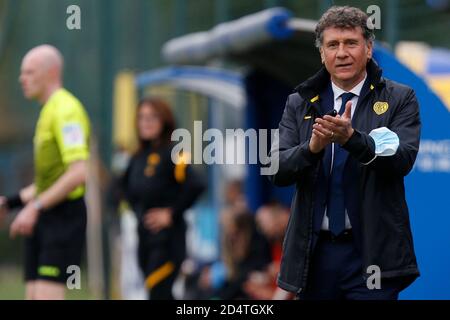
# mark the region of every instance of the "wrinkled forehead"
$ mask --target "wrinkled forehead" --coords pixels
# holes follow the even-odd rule
[[[323,40],[326,41],[334,40],[357,39],[364,39],[363,31],[361,27],[360,26],[354,27],[343,27],[334,26],[326,28],[323,32]]]

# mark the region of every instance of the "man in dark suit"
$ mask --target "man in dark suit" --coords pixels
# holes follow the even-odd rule
[[[324,66],[318,73],[298,86],[288,98],[283,116],[279,126],[279,140],[272,145],[271,156],[279,159],[279,170],[270,179],[280,186],[296,184],[297,189],[293,201],[291,216],[285,237],[282,264],[277,284],[282,288],[295,293],[302,299],[397,299],[399,292],[411,283],[419,274],[413,244],[403,180],[412,168],[418,151],[421,126],[417,101],[413,89],[381,77],[382,71],[372,58],[374,35],[366,14],[357,8],[347,7],[331,7],[320,19],[316,28],[316,42]]]

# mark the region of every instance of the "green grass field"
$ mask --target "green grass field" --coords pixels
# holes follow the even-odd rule
[[[22,266],[10,266],[6,267],[2,266],[0,269],[0,300],[20,300],[24,299],[24,295],[25,289],[22,274]],[[66,290],[66,300],[90,300],[94,298],[91,296],[87,287],[86,279],[82,278],[82,284],[80,290]]]
[[[23,239],[17,238],[13,240],[9,238],[8,231],[4,224],[3,228],[0,227],[0,300],[20,300],[24,299],[25,289],[23,278]],[[87,284],[87,278],[85,275],[86,268],[82,266],[81,286],[81,290],[66,290],[66,299],[71,300],[89,300],[94,299],[93,295],[89,292]]]

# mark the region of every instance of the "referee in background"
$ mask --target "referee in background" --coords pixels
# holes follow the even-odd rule
[[[62,87],[63,57],[57,49],[49,45],[41,45],[30,50],[23,58],[19,80],[26,98],[38,101],[42,107],[35,131],[34,142],[34,183],[20,191],[17,195],[9,197],[0,197],[0,216],[4,216],[8,209],[22,208],[10,227],[10,237],[20,235],[25,237],[25,265],[26,299],[64,299],[67,276],[67,267],[71,265],[80,265],[86,234],[86,207],[84,202],[85,184],[89,151],[89,137],[90,127],[88,117],[81,103],[70,93]]]

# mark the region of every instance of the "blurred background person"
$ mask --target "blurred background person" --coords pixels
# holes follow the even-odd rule
[[[277,287],[276,281],[280,266],[283,240],[289,217],[289,209],[278,202],[274,202],[265,205],[259,208],[256,214],[256,222],[258,228],[270,243],[271,253],[271,262],[263,271],[252,271],[244,285],[244,290],[249,297],[259,300],[280,299],[289,299],[293,297],[288,292]]]
[[[178,154],[177,163],[172,162],[171,156],[172,146],[170,139],[175,126],[173,115],[168,104],[158,98],[145,98],[139,103],[137,113],[137,131],[140,144],[139,150],[134,154],[120,183],[120,187],[124,196],[137,216],[138,222],[138,255],[139,265],[145,276],[145,285],[149,292],[149,298],[153,300],[173,300],[172,287],[181,265],[186,255],[185,241],[186,225],[183,214],[197,199],[205,188],[202,178],[188,164],[188,154]]]
[[[210,298],[227,300],[234,299],[247,299],[252,298],[245,293],[243,285],[252,271],[263,270],[267,267],[271,260],[269,243],[257,229],[255,224],[254,215],[246,209],[238,209],[228,208],[222,212],[221,219],[221,260],[202,270],[198,281],[198,285],[204,296],[197,297],[201,299]]]
[[[184,299],[208,299],[212,297],[216,291],[220,289],[225,283],[227,279],[227,270],[224,262],[220,255],[223,248],[222,243],[222,239],[219,239],[219,258],[212,261],[197,261],[192,258],[187,259],[183,264],[181,271],[184,283]],[[229,224],[229,221],[236,212],[248,212],[247,202],[243,191],[242,180],[238,179],[232,179],[226,182],[223,192],[223,197],[222,210],[220,210],[219,233],[223,236],[225,226]]]
[[[234,179],[227,182],[225,186],[224,195],[224,208],[233,208],[236,210],[245,210],[248,206],[243,189],[243,181],[238,179]]]
[[[67,276],[67,268],[72,265],[80,266],[86,231],[86,209],[84,198],[87,163],[89,156],[89,135],[90,129],[89,120],[82,104],[62,86],[63,57],[55,47],[48,45],[41,45],[30,50],[23,58],[19,80],[26,98],[38,101],[42,106],[34,137],[34,167],[35,173],[34,182],[14,196],[0,198],[0,202],[3,212],[7,209],[22,208],[10,227],[10,237],[20,235],[25,237],[25,275],[27,299],[64,299]]]
[[[3,196],[1,197],[0,198],[0,228],[3,227],[6,216],[8,210],[7,203],[7,198]]]

